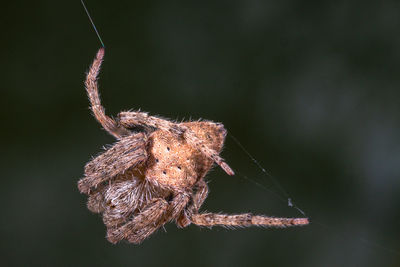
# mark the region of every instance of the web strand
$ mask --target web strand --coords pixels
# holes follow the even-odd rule
[[[287,192],[280,184],[275,177],[271,174],[264,168],[262,166],[244,147],[230,132],[229,135],[234,141],[253,162],[262,172],[264,176],[270,179],[275,187],[281,192],[280,196],[279,194],[274,192],[274,193],[281,201],[286,202],[287,202],[288,206],[294,208],[304,216],[307,217],[307,216],[304,211],[297,206],[295,204],[292,199]],[[266,187],[251,179],[246,176],[242,175],[244,178],[249,180],[256,184],[265,190],[271,192],[273,191],[266,188]],[[286,201],[281,197],[282,194],[285,197]]]
[[[105,46],[96,27],[88,11],[88,10],[85,5],[83,0],[81,0],[81,2],[88,17],[98,37],[101,43],[102,47],[106,48],[105,47]]]
[[[278,193],[270,189],[254,180],[239,172],[236,173],[248,181],[253,183],[264,190],[274,194],[280,201],[285,202],[287,201],[289,207],[291,207],[295,209],[303,215],[307,217],[304,211],[303,211],[295,205],[292,199],[279,183],[275,177],[273,176],[266,170],[261,165],[243,146],[233,135],[229,133],[230,136],[234,141],[257,166],[262,172],[266,177],[270,178],[275,186],[280,190],[281,194]],[[377,242],[360,237],[354,238],[367,247],[379,249],[388,253],[395,255],[400,256],[400,251],[383,245]],[[311,221],[315,224],[325,229],[324,230],[330,233],[334,230],[339,228],[330,226],[314,219]],[[341,239],[346,240],[349,238],[343,234],[337,233],[335,234],[341,238]],[[281,196],[284,195],[284,197]]]

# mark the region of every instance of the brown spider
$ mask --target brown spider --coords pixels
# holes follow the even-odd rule
[[[114,244],[122,240],[137,244],[141,242],[167,222],[174,220],[179,227],[185,227],[192,223],[201,226],[211,227],[217,225],[227,227],[268,226],[281,227],[308,224],[308,218],[277,218],[248,214],[229,215],[210,213],[199,213],[200,208],[207,196],[208,190],[204,177],[215,162],[229,175],[234,175],[233,171],[219,155],[226,135],[226,130],[222,124],[209,121],[193,121],[178,123],[148,115],[143,112],[121,112],[116,120],[107,116],[99,98],[97,78],[104,55],[104,48],[100,48],[87,75],[85,85],[94,115],[105,130],[117,138],[117,142],[91,161],[85,167],[85,177],[78,182],[79,191],[89,196],[87,205],[89,210],[96,213],[102,213],[104,223],[107,228],[107,239]]]

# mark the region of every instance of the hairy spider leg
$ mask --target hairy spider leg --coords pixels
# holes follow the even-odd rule
[[[192,223],[193,223],[199,226],[211,227],[216,226],[221,226],[229,228],[242,227],[256,226],[267,227],[276,227],[281,228],[293,226],[300,226],[309,224],[308,218],[278,218],[259,215],[253,215],[249,213],[233,215],[218,214],[212,213],[202,213],[198,214],[192,214]]]
[[[218,152],[208,147],[203,140],[199,139],[196,135],[190,128],[186,128],[184,135],[187,142],[198,149],[206,156],[212,160],[216,163],[229,175],[234,175],[234,172],[230,167],[223,159],[224,158],[220,157]],[[187,126],[182,126],[185,127]]]
[[[196,190],[197,190],[194,196],[193,197],[193,208],[189,207],[189,209],[191,208],[193,212],[197,213],[204,202],[208,195],[209,189],[207,184],[202,178],[196,185]]]
[[[114,228],[108,228],[107,235],[107,239],[112,243],[116,243],[124,239],[128,239],[131,243],[139,243],[157,230],[161,225],[162,218],[168,208],[168,203],[164,199],[158,198],[159,199],[154,199],[152,203],[148,204],[141,212],[132,218],[132,220],[125,224],[120,227]]]
[[[133,111],[125,111],[118,114],[118,121],[120,125],[126,128],[132,128],[136,126],[141,126],[145,128],[154,128],[159,129],[165,131],[170,131],[177,135],[181,135],[184,130],[180,128],[177,124],[166,119],[164,119],[154,116],[150,116],[147,112]]]
[[[111,179],[120,173],[125,171],[142,163],[147,159],[147,154],[145,146],[147,141],[146,135],[143,133],[138,133],[125,137],[121,138],[118,142],[88,163],[85,165],[85,177],[78,182],[78,187],[81,193],[89,194],[91,189],[96,187],[100,184]]]
[[[153,233],[160,227],[172,219],[177,217],[185,207],[189,201],[189,195],[181,193],[174,197],[172,201],[168,202],[165,200],[160,198],[156,199],[151,203],[145,207],[143,211],[134,216],[132,220],[120,227],[114,229],[114,228],[109,229],[107,233],[107,239],[112,243],[116,243],[124,239],[131,243],[138,244],[140,243]]]
[[[96,119],[103,127],[106,131],[118,139],[122,137],[130,134],[130,131],[124,128],[119,126],[116,121],[105,114],[105,110],[101,103],[100,96],[99,96],[97,80],[101,65],[103,60],[104,54],[104,48],[100,48],[97,53],[96,57],[93,62],[87,74],[85,85],[86,89],[91,105],[91,109]]]
[[[87,207],[91,212],[96,213],[100,213],[104,212],[105,208],[104,207],[104,186],[98,186],[98,188],[88,196]]]
[[[191,224],[191,220],[190,219],[192,215],[193,214],[197,214],[200,208],[203,204],[208,195],[208,191],[209,191],[207,183],[202,179],[194,186],[196,191],[192,198],[192,202],[183,210],[179,217],[176,221],[177,225],[182,228],[186,227]]]

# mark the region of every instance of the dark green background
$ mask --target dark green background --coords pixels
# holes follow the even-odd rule
[[[109,114],[116,114],[123,109],[139,109],[174,119],[204,118],[225,123],[226,127],[261,164],[273,174],[297,204],[312,218],[313,224],[304,228],[276,229],[249,228],[231,231],[221,228],[203,229],[193,226],[180,230],[170,223],[139,246],[125,244],[112,245],[105,240],[105,229],[99,216],[91,214],[85,207],[86,198],[78,192],[76,185],[86,162],[114,140],[103,131],[90,114],[83,85],[84,75],[100,45],[80,3],[76,1],[10,1],[1,7],[0,82],[1,156],[1,263],[13,265],[108,265],[143,266],[147,265],[242,266],[400,266],[400,260],[400,137],[400,3],[396,1],[248,1],[86,1],[106,45],[106,55],[100,83],[103,102]],[[211,193],[204,206],[207,211],[252,212],[277,216],[302,216],[275,195],[286,198],[228,136],[223,156],[239,174],[231,178],[215,167],[208,177]],[[242,176],[247,176],[271,191],[265,190]]]

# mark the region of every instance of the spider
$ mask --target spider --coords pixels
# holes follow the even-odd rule
[[[113,244],[125,239],[130,243],[139,244],[166,223],[174,220],[178,227],[186,227],[192,223],[203,227],[221,226],[229,228],[253,226],[282,227],[308,224],[308,218],[275,218],[261,215],[257,216],[249,213],[233,215],[228,215],[217,213],[200,213],[199,210],[208,194],[208,187],[204,178],[215,161],[228,175],[234,175],[234,171],[229,166],[219,155],[227,132],[222,124],[209,121],[193,121],[178,123],[149,115],[144,112],[120,112],[115,120],[107,115],[101,103],[98,91],[97,79],[104,54],[104,48],[100,48],[87,74],[85,85],[94,116],[106,131],[115,137],[118,141],[104,152],[85,165],[84,178],[79,179],[78,186],[80,192],[88,195],[87,208],[93,212],[102,214],[104,223],[107,229],[107,239]]]

